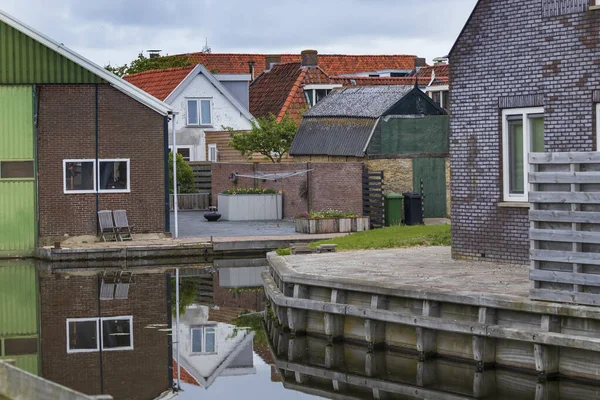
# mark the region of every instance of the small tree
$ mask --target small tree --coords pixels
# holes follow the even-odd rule
[[[143,53],[139,53],[138,57],[129,64],[125,64],[121,66],[116,66],[106,65],[104,68],[120,77],[149,70],[164,69],[178,67],[183,67],[191,65],[192,63],[187,56],[170,56],[150,58],[145,57]]]
[[[268,117],[260,117],[255,120],[251,121],[252,129],[250,133],[240,133],[236,134],[232,128],[226,127],[231,138],[229,145],[240,152],[244,156],[251,158],[252,154],[257,153],[261,154],[274,163],[280,163],[283,156],[288,153],[298,128],[297,123],[290,117],[286,113],[281,121],[277,121],[276,116],[270,113]]]
[[[178,194],[195,193],[194,182],[194,177],[192,168],[186,163],[181,154],[177,153],[177,174]],[[169,151],[169,169],[170,193],[173,194],[174,193],[173,186],[173,153]]]

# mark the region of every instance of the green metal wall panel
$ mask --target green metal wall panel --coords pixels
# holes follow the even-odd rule
[[[32,86],[0,86],[0,161],[7,160],[34,160],[33,117],[33,90]]]
[[[0,357],[0,359],[8,359],[15,360],[16,367],[31,373],[35,375],[39,375],[39,354],[33,355],[26,355],[14,356]]]
[[[35,211],[35,181],[0,181],[0,255],[21,255],[31,252],[35,249],[36,228]]]
[[[375,138],[368,150],[370,155],[396,155],[420,153],[418,154],[448,153],[448,129],[449,123],[448,116],[443,116],[426,116],[422,118],[391,118],[387,121],[381,120],[381,131],[380,138]]]
[[[413,188],[414,192],[420,192],[420,182],[423,178],[424,212],[423,216],[426,218],[444,218],[447,216],[446,203],[446,179],[445,158],[415,158],[413,161]]]
[[[8,25],[0,21],[0,84],[32,84],[55,83],[103,83],[103,80],[91,72],[66,58],[54,51]]]
[[[0,337],[37,336],[38,332],[38,303],[36,269],[32,261],[0,261]]]

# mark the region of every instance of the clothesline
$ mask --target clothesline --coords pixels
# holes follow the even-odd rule
[[[253,175],[245,174],[241,174],[235,173],[235,177],[244,177],[256,179],[277,181],[276,180],[284,179],[303,174],[308,173],[314,169],[310,169],[308,170],[291,171],[283,173],[271,173],[257,172]]]

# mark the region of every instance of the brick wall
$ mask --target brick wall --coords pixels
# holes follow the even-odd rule
[[[558,151],[590,151],[595,149],[594,105],[592,101],[592,89],[596,89],[600,80],[599,11],[580,12],[556,17],[542,18],[543,0],[524,2],[516,0],[499,1],[481,0],[451,55],[451,106],[450,139],[452,195],[452,229],[453,255],[457,257],[480,258],[528,263],[528,210],[524,208],[498,206],[503,201],[502,184],[502,144],[500,103],[517,103],[523,99],[541,98],[545,111],[545,150],[549,152]]]
[[[91,318],[101,316],[133,316],[133,350],[102,352],[102,369],[104,388],[104,393],[112,395],[116,399],[152,399],[169,388],[168,347],[168,338],[164,332],[144,327],[150,324],[168,324],[168,318],[166,296],[166,278],[164,274],[147,274],[135,276],[135,284],[130,285],[129,300],[100,301],[100,313],[98,309],[98,276],[63,276],[59,274],[40,275],[40,309],[42,372],[42,377],[87,394],[101,394],[100,352],[66,354],[66,318]]]
[[[275,181],[264,181],[256,179],[239,177],[236,187],[259,187],[270,188],[283,191],[284,211],[284,218],[292,218],[298,214],[310,210],[319,211],[327,208],[340,209],[362,214],[362,164],[349,162],[347,163],[302,163],[284,164],[214,163],[212,170],[212,199],[213,205],[217,205],[217,194],[233,187],[228,177],[233,173],[253,175],[257,171],[268,173],[314,169],[308,174],[303,174]]]
[[[39,107],[37,135],[39,202],[39,237],[59,237],[65,235],[96,235],[96,194],[63,194],[63,159],[94,159],[96,155],[95,111],[95,85],[43,85],[39,88]],[[163,149],[163,117],[108,85],[100,85],[98,90],[99,158],[130,158],[130,193],[103,193],[98,195],[99,209],[127,209],[130,224],[135,225],[134,232],[165,232]]]
[[[255,152],[250,160],[239,152],[229,145],[231,139],[228,131],[205,131],[206,139],[205,159],[208,160],[208,144],[216,144],[218,152],[218,162],[227,163],[234,163],[255,162],[260,163],[266,161],[264,156]],[[281,160],[282,163],[292,162],[294,159],[286,153]],[[235,134],[241,134],[248,133],[243,131],[236,131]]]

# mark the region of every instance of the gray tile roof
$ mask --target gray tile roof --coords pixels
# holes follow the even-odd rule
[[[378,86],[348,87],[332,91],[332,92],[304,114],[304,117],[354,117],[377,118],[399,101],[414,88],[411,86],[405,86],[395,85],[393,86]]]
[[[308,118],[304,117],[302,121],[291,147],[290,152],[291,156],[305,155],[355,156],[360,157],[364,156],[364,151],[369,140],[371,133],[376,125],[378,120],[373,118],[332,118],[326,117]]]

